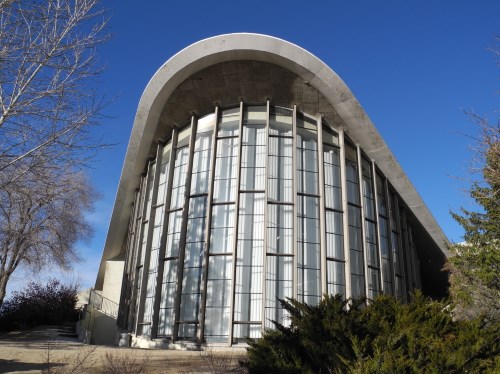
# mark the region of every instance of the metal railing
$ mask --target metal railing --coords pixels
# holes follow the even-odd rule
[[[115,302],[97,293],[93,290],[90,290],[89,301],[89,305],[96,309],[100,310],[101,312],[114,318],[117,318],[118,314],[119,305]]]

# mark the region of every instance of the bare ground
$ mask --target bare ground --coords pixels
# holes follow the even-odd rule
[[[238,351],[186,351],[164,350],[149,350],[102,346],[91,346],[82,344],[74,337],[62,328],[44,326],[25,331],[16,331],[0,335],[0,373],[39,373],[43,371],[56,374],[63,373],[137,373],[224,373],[245,372],[239,368],[238,361],[244,357],[244,352]]]

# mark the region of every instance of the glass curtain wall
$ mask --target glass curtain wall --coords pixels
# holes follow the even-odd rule
[[[350,297],[373,297],[382,292],[406,298],[405,278],[408,271],[404,263],[406,249],[412,261],[412,282],[418,284],[418,253],[404,209],[398,205],[398,197],[388,186],[384,175],[346,138],[342,149],[339,134],[323,121],[287,108],[275,107],[268,104],[221,109],[196,120],[183,129],[174,129],[170,140],[158,146],[157,159],[150,162],[136,195],[128,232],[126,265],[121,310],[121,324],[137,334],[152,338],[185,339],[232,344],[259,337],[263,329],[274,327],[273,320],[287,325],[287,317],[278,300],[293,297],[310,304],[317,304],[325,292]],[[402,229],[407,231],[407,242],[404,248]],[[322,130],[319,141],[318,124]]]

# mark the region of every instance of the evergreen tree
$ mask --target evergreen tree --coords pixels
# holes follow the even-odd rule
[[[447,268],[450,272],[450,294],[457,305],[455,312],[458,318],[473,318],[481,315],[493,324],[500,322],[500,185],[500,118],[496,125],[490,124],[486,119],[473,114],[473,119],[479,126],[480,131],[477,155],[480,163],[481,177],[480,181],[473,182],[469,190],[469,194],[478,206],[478,211],[473,211],[462,208],[459,213],[451,213],[464,229],[464,244],[452,244],[449,248],[453,256],[448,260]]]
[[[380,296],[367,306],[364,300],[345,301],[339,296],[326,296],[316,307],[292,300],[281,302],[288,314],[290,323],[287,327],[276,322],[276,329],[266,331],[262,339],[249,341],[247,368],[252,373],[415,373],[498,372],[500,365],[499,354],[500,332],[492,326],[485,326],[481,319],[454,321],[447,305],[443,302],[433,301],[417,293],[409,304],[404,304],[389,296]]]

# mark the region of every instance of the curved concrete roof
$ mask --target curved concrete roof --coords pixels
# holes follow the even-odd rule
[[[162,111],[170,96],[179,85],[196,72],[216,64],[229,61],[242,60],[262,61],[277,65],[301,77],[305,82],[319,91],[340,116],[351,139],[356,142],[390,180],[394,187],[441,250],[444,255],[448,255],[445,244],[447,240],[441,229],[359,103],[346,85],[331,68],[309,52],[289,42],[270,36],[246,33],[238,33],[217,36],[200,41],[189,46],[172,57],[157,71],[148,84],[140,100],[135,119],[124,163],[96,284],[97,289],[102,288],[105,266],[105,262],[119,255],[128,226],[129,210],[139,178],[144,169],[157,127],[161,121]]]

